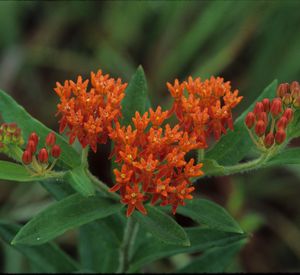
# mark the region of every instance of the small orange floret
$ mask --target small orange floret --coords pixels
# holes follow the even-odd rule
[[[180,84],[177,79],[173,85],[167,83],[168,89],[175,100],[173,106],[172,110],[176,115],[182,128],[189,133],[194,133],[197,137],[197,141],[201,141],[205,146],[207,138],[212,132],[216,140],[220,140],[221,135],[226,133],[226,127],[233,129],[232,110],[234,108],[239,104],[242,99],[242,96],[238,96],[238,90],[231,91],[230,82],[224,82],[224,79],[219,77],[212,77],[204,81],[199,78],[194,79],[190,76],[187,81]],[[183,89],[187,90],[187,95],[184,96]]]
[[[121,79],[117,79],[110,78],[108,74],[103,75],[101,69],[97,73],[91,72],[90,84],[90,88],[88,88],[89,80],[83,80],[81,76],[79,76],[76,82],[66,80],[63,85],[57,82],[56,85],[55,91],[60,98],[60,103],[57,105],[58,113],[61,117],[60,121],[60,132],[63,132],[66,127],[68,128],[69,143],[73,143],[77,137],[83,148],[90,144],[93,151],[96,152],[98,143],[106,143],[109,132],[109,127],[121,117],[121,101],[125,95],[124,93],[127,83],[122,84]]]

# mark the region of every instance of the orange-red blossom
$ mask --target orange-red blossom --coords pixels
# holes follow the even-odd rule
[[[180,125],[184,130],[195,135],[198,141],[207,142],[207,139],[212,132],[216,141],[220,139],[221,135],[226,133],[226,129],[227,127],[233,130],[232,109],[241,101],[243,97],[238,95],[238,90],[231,91],[231,87],[230,82],[224,82],[224,79],[219,77],[216,78],[212,76],[210,79],[203,81],[199,78],[194,79],[190,76],[188,80],[181,83],[176,79],[173,85],[167,82],[167,86],[169,91],[174,99],[173,107],[171,112],[175,112]]]
[[[90,83],[92,87],[88,88],[89,80],[83,80],[81,76],[78,77],[77,82],[73,82],[72,80],[66,80],[63,86],[57,81],[55,91],[60,98],[60,103],[57,105],[58,109],[58,114],[61,115],[60,124],[60,132],[63,132],[67,126],[68,130],[69,142],[72,144],[77,137],[83,148],[90,144],[93,151],[96,152],[98,143],[106,143],[108,136],[108,128],[121,117],[121,107],[120,103],[124,96],[124,91],[128,83],[123,84],[119,78],[117,80],[110,78],[108,74],[103,75],[101,69],[97,73],[91,72]]]
[[[138,209],[141,213],[146,214],[146,210],[143,203],[150,198],[153,205],[159,200],[161,205],[171,205],[174,215],[179,204],[184,206],[184,199],[192,199],[191,193],[195,190],[191,182],[191,178],[200,176],[204,173],[201,171],[202,163],[194,164],[194,158],[187,161],[185,159],[186,154],[192,150],[203,148],[204,144],[194,138],[189,139],[187,133],[179,128],[179,124],[172,127],[168,124],[161,126],[167,117],[168,111],[163,112],[159,106],[155,111],[151,109],[142,115],[137,111],[132,119],[134,127],[128,126],[121,126],[117,121],[115,129],[110,129],[110,137],[115,143],[113,154],[120,165],[121,169],[114,169],[114,173],[116,177],[116,183],[111,189],[112,192],[120,191],[122,202],[128,205],[127,212],[127,216],[131,215],[134,209]]]
[[[202,175],[202,163],[195,164],[193,157],[189,161],[186,156],[191,150],[207,148],[207,138],[213,133],[216,140],[226,133],[226,127],[233,129],[232,110],[242,99],[237,90],[231,92],[230,82],[224,82],[223,78],[218,77],[203,81],[189,77],[187,81],[181,83],[176,79],[174,84],[167,83],[168,88],[174,100],[173,109],[164,111],[159,105],[156,110],[151,109],[143,114],[136,112],[132,120],[134,126],[121,126],[119,120],[121,116],[121,103],[127,83],[122,84],[121,79],[116,80],[104,74],[99,70],[96,74],[92,72],[90,81],[91,87],[87,88],[89,80],[83,81],[81,75],[76,82],[66,80],[63,86],[58,82],[55,91],[61,99],[58,105],[58,113],[61,117],[60,122],[60,133],[68,128],[69,141],[71,145],[77,137],[83,148],[88,145],[96,152],[98,143],[105,143],[108,137],[114,142],[114,149],[112,153],[120,168],[113,171],[116,177],[116,184],[111,188],[112,192],[120,192],[122,203],[127,204],[127,216],[131,215],[134,210],[138,209],[141,213],[146,214],[144,202],[150,199],[152,204],[171,205],[174,215],[178,205],[184,205],[186,199],[192,199],[191,193],[195,190],[190,179]],[[165,122],[172,114],[176,115],[179,123],[172,126]]]

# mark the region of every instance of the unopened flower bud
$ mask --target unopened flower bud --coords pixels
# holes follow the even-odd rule
[[[295,81],[293,81],[290,86],[290,89],[292,96],[294,99],[299,97],[300,95],[300,86],[299,82]]]
[[[270,148],[274,143],[275,137],[274,139],[274,134],[271,132],[267,134],[264,140],[264,144],[266,148]]]
[[[260,113],[264,111],[264,106],[262,102],[257,102],[254,108],[254,111],[253,112],[256,116]]]
[[[286,105],[288,105],[292,103],[293,102],[293,98],[291,94],[290,93],[286,93],[282,99],[282,102]]]
[[[55,144],[56,140],[56,137],[54,133],[52,132],[48,134],[46,138],[45,142],[47,146],[51,147]]]
[[[262,120],[266,123],[264,124],[268,124],[268,116],[266,112],[262,112],[258,114],[257,119],[258,120]]]
[[[293,106],[296,108],[300,108],[300,97],[296,98],[293,102]]]
[[[51,155],[55,158],[59,158],[59,157],[61,153],[61,149],[59,145],[55,144],[52,148],[51,151]]]
[[[47,152],[46,148],[42,148],[39,152],[38,157],[39,162],[43,164],[47,163],[48,161],[48,157],[49,159],[48,154],[48,150]]]
[[[32,142],[33,140],[36,146],[38,143],[39,138],[37,134],[34,132],[32,132],[29,137],[28,141],[32,140]]]
[[[277,96],[279,97],[283,97],[289,90],[289,83],[282,83],[278,86],[277,91]]]
[[[284,128],[283,130],[282,128],[278,130],[275,135],[275,141],[278,145],[283,143],[286,138],[286,131],[285,133]]]
[[[246,126],[250,129],[252,128],[255,122],[255,118],[256,119],[254,114],[253,112],[249,112],[246,116],[245,118],[245,122]]]
[[[23,153],[22,157],[22,161],[25,165],[29,165],[32,161],[32,155],[31,151],[27,150],[26,149]]]
[[[293,118],[293,110],[290,108],[288,108],[284,111],[283,116],[287,118],[288,122],[289,123]]]
[[[9,123],[7,126],[7,131],[11,133],[14,133],[17,129],[18,128],[16,123]]]
[[[259,120],[256,124],[255,127],[255,131],[256,135],[260,137],[264,135],[266,130],[267,125],[266,124],[263,120]]]
[[[282,102],[280,98],[276,98],[274,99],[273,99],[271,104],[270,111],[273,117],[277,117],[282,111]]]
[[[270,110],[270,100],[268,98],[264,98],[262,101],[262,103],[264,107],[264,110],[267,114]]]
[[[29,141],[26,147],[26,150],[29,150],[33,155],[36,151],[37,147],[34,141],[33,140],[29,140]]]
[[[284,116],[283,116],[278,120],[276,126],[277,124],[277,129],[283,128],[281,129],[286,129],[287,125],[288,125],[288,121],[286,117]]]

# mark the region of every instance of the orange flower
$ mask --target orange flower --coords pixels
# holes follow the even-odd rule
[[[150,114],[150,121],[151,121],[153,126],[156,127],[160,126],[164,121],[167,117],[168,115],[168,111],[162,112],[160,106],[158,106],[155,112],[154,112],[151,107],[149,110]]]
[[[110,191],[114,192],[118,190],[122,187],[126,186],[126,185],[129,181],[130,183],[131,177],[134,171],[127,167],[129,166],[126,165],[122,165],[121,173],[118,169],[114,169],[113,171],[116,177],[116,180],[117,184],[115,184],[111,189],[110,187]]]
[[[205,147],[206,145],[206,140],[212,132],[216,140],[220,139],[221,135],[226,133],[226,127],[233,129],[232,115],[231,110],[242,100],[242,96],[238,96],[238,90],[231,92],[230,82],[224,82],[224,79],[219,77],[211,77],[210,79],[203,81],[199,78],[194,79],[190,76],[187,80],[180,84],[177,79],[172,87],[171,83],[167,83],[168,89],[175,100],[173,105],[172,110],[176,115],[182,129],[197,136],[197,141],[201,141]],[[183,92],[179,93],[179,86],[182,90],[184,86],[188,94],[186,97]]]
[[[156,111],[150,110],[150,119],[147,112],[141,116],[137,111],[133,119],[134,127],[128,126],[126,127],[116,123],[115,129],[111,128],[109,136],[114,143],[114,149],[112,153],[115,157],[116,162],[122,166],[121,172],[117,169],[114,171],[116,175],[116,183],[111,189],[112,193],[120,190],[121,201],[128,205],[127,215],[131,215],[135,208],[144,214],[146,213],[141,203],[150,195],[152,205],[159,201],[161,205],[171,205],[176,210],[178,204],[183,204],[184,199],[190,199],[190,194],[183,197],[180,195],[176,195],[178,185],[182,185],[183,180],[188,183],[187,194],[192,193],[190,178],[203,175],[201,169],[202,164],[194,164],[194,160],[190,160],[187,164],[185,157],[188,152],[197,148],[203,148],[203,143],[199,142],[195,135],[190,136],[187,132],[180,130],[180,125],[176,125],[172,128],[168,123],[163,128],[160,124],[165,118],[166,113],[161,111],[159,106]],[[134,199],[130,199],[132,194],[134,194]],[[155,119],[158,114],[159,120]],[[127,134],[129,138],[125,138]]]
[[[90,144],[93,151],[96,152],[98,143],[106,143],[109,132],[109,128],[112,127],[112,123],[117,121],[121,116],[121,101],[125,94],[123,93],[128,83],[122,84],[120,79],[109,78],[109,75],[103,75],[101,69],[97,73],[91,72],[91,88],[88,89],[89,80],[83,80],[81,76],[79,76],[76,82],[66,80],[63,85],[57,82],[56,85],[55,91],[60,98],[60,102],[57,106],[59,115],[61,115],[60,124],[60,132],[63,132],[66,127],[70,130],[66,133],[69,137],[69,142],[72,144],[77,137],[83,148]]]
[[[128,205],[127,212],[127,217],[129,217],[131,215],[135,208],[137,208],[142,214],[146,215],[148,213],[143,205],[143,200],[144,202],[146,198],[145,197],[139,190],[139,188],[137,184],[136,184],[132,187],[131,188],[128,184],[126,187],[125,194],[123,198],[122,199],[122,203],[126,204]]]

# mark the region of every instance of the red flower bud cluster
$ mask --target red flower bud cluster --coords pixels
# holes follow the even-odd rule
[[[57,105],[59,114],[61,115],[60,124],[60,132],[63,132],[66,127],[70,130],[67,133],[71,145],[77,137],[83,148],[89,145],[95,153],[97,149],[97,143],[106,143],[108,136],[108,128],[121,117],[121,105],[120,103],[124,96],[124,91],[128,83],[122,84],[121,79],[117,79],[109,78],[109,74],[103,75],[101,69],[97,73],[91,72],[91,79],[90,77],[91,88],[88,90],[88,80],[83,81],[81,76],[79,76],[76,83],[75,82],[66,80],[64,84],[56,83],[57,86],[54,90],[60,98],[61,103]]]
[[[54,160],[58,159],[61,153],[61,149],[59,145],[55,144],[56,142],[56,138],[55,134],[51,132],[47,136],[45,140],[45,147],[43,147],[38,151],[39,136],[34,132],[29,135],[25,151],[23,153],[22,157],[22,161],[24,165],[28,165],[32,164],[31,167],[34,173],[40,173],[46,171],[48,167],[49,163],[49,157],[51,156]]]
[[[185,157],[188,152],[195,149],[203,148],[203,143],[199,142],[194,134],[190,136],[187,132],[180,130],[179,124],[172,127],[168,124],[163,127],[162,125],[167,116],[167,112],[163,112],[159,106],[155,111],[151,109],[141,116],[137,111],[132,119],[134,126],[121,127],[119,123],[116,124],[116,129],[112,130],[109,137],[114,141],[114,150],[112,154],[116,157],[116,162],[120,164],[121,169],[115,169],[116,183],[111,189],[112,192],[120,191],[122,202],[128,205],[127,212],[127,216],[130,216],[135,208],[145,215],[146,211],[142,203],[151,198],[152,205],[159,201],[161,205],[171,205],[174,215],[178,205],[184,205],[184,199],[192,199],[191,193],[195,190],[190,180],[191,178],[200,176],[204,173],[200,170],[202,163],[194,164],[194,158],[186,162]]]
[[[21,130],[17,125],[16,123],[4,123],[0,125],[0,152],[4,153],[9,154],[10,150],[10,146],[21,146],[24,142],[21,132]]]
[[[299,82],[295,81],[294,81],[289,84],[290,83],[283,83],[278,86],[277,91],[277,96],[281,98],[284,105],[291,107],[300,108],[300,86]]]
[[[257,102],[252,112],[248,113],[245,118],[245,123],[247,127],[250,131],[253,138],[253,132],[258,138],[258,144],[267,149],[271,147],[275,144],[281,144],[285,141],[286,137],[286,130],[289,124],[292,120],[294,111],[283,102],[284,93],[289,89],[286,84],[281,84],[277,90],[277,95],[282,97],[275,98],[271,101],[267,98],[263,99],[261,102]]]

